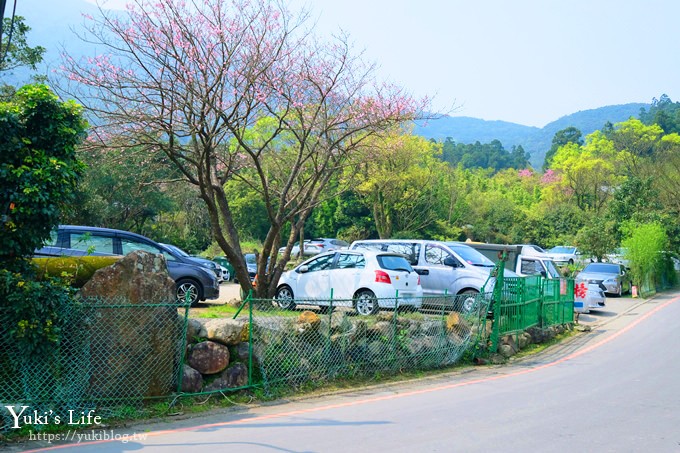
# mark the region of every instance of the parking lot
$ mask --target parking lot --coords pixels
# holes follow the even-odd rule
[[[578,324],[594,327],[604,324],[613,319],[632,311],[639,305],[645,302],[645,299],[637,298],[633,298],[630,296],[625,296],[621,297],[606,297],[606,306],[599,310],[592,310],[588,313],[580,314],[578,320]]]
[[[645,301],[645,299],[637,298],[633,298],[630,296],[622,297],[607,297],[606,302],[606,306],[600,310],[592,310],[588,313],[580,314],[578,321],[579,324],[593,328],[617,317],[626,314]],[[240,300],[240,286],[232,282],[223,282],[220,286],[220,294],[218,299],[214,300],[203,301],[199,306],[191,309],[191,314],[195,316],[203,310],[214,305],[221,305],[236,300]]]

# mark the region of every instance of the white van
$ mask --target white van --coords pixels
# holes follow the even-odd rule
[[[507,256],[507,261],[506,268],[510,269],[520,276],[540,275],[549,279],[558,279],[561,277],[551,257],[547,254],[542,252],[532,245],[511,245],[482,243],[470,242],[465,244],[473,248],[494,262],[498,262],[501,253],[505,252]]]
[[[494,279],[490,277],[490,271],[495,267],[494,263],[483,255],[467,245],[455,242],[449,242],[426,240],[379,239],[377,240],[359,240],[352,243],[349,249],[365,249],[395,252],[406,256],[414,269],[420,276],[424,296],[440,296],[446,294],[454,295],[479,293],[483,287],[485,292],[493,291]],[[506,271],[505,276],[518,276],[510,271]]]

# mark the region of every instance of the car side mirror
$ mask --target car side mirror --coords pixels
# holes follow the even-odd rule
[[[444,259],[443,263],[446,267],[447,266],[455,268],[458,267],[458,264],[454,258],[449,256]]]
[[[307,265],[303,265],[302,267],[301,265],[299,269],[298,267],[298,273],[306,273],[310,270],[309,269]]]

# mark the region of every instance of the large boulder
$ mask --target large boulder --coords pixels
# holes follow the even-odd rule
[[[205,387],[203,391],[211,391],[225,389],[244,387],[248,384],[248,369],[245,364],[238,362],[228,367],[217,379]]]
[[[97,270],[89,281],[80,289],[80,295],[85,298],[90,296],[101,298],[106,301],[124,297],[131,304],[166,304],[175,302],[176,286],[174,280],[169,276],[165,259],[163,255],[138,250],[130,253],[112,265]]]
[[[72,321],[82,323],[82,336],[88,343],[90,369],[89,394],[93,397],[137,397],[166,395],[173,391],[179,365],[178,357],[183,343],[181,317],[177,314],[174,281],[169,277],[164,257],[143,251],[134,251],[110,266],[97,270],[89,281],[79,290],[78,297],[83,305],[82,318]]]
[[[205,330],[205,337],[209,340],[218,342],[224,345],[235,345],[248,338],[248,329],[247,327],[248,323],[246,318],[240,318],[236,319],[228,318],[215,318],[202,323]]]
[[[204,341],[192,347],[187,360],[190,366],[203,374],[216,374],[226,369],[229,363],[230,357],[229,349],[225,345],[210,341]]]

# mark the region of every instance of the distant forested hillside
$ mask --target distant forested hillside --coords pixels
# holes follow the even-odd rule
[[[510,149],[514,146],[521,146],[530,156],[530,162],[534,168],[538,168],[542,166],[546,152],[550,149],[552,140],[556,132],[571,126],[581,130],[583,137],[601,128],[608,122],[615,124],[626,120],[632,117],[639,117],[642,108],[648,109],[651,105],[640,103],[607,106],[595,109],[581,111],[568,115],[548,124],[542,128],[533,127],[502,121],[489,121],[468,117],[455,117],[447,116],[416,126],[415,133],[422,136],[444,142],[449,136],[455,143],[472,144],[478,141],[483,144],[498,140],[505,149]]]

